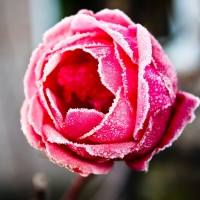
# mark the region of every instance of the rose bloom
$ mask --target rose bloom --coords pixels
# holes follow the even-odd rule
[[[176,73],[170,62],[157,41],[143,26],[133,23],[122,11],[105,9],[95,14],[87,10],[82,10],[73,16],[67,17],[46,32],[43,38],[43,42],[33,53],[24,80],[25,99],[21,111],[21,121],[22,129],[29,143],[37,149],[43,150],[52,161],[84,176],[91,174],[106,174],[112,169],[114,161],[125,161],[128,166],[135,170],[147,170],[149,162],[153,155],[171,145],[173,141],[177,139],[186,125],[194,119],[194,111],[199,104],[199,99],[191,94],[177,90],[177,78]]]

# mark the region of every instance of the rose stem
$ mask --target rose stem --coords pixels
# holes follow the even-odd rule
[[[79,175],[77,176],[76,176],[72,183],[70,188],[66,195],[64,195],[64,197],[60,200],[78,200],[78,198],[81,192],[85,186],[89,181],[90,180],[94,177],[94,175],[90,175],[87,177],[83,177]]]
[[[50,183],[49,180],[49,179],[45,173],[39,172],[35,174],[34,175],[32,179],[33,184],[35,189],[35,196],[34,200],[46,200],[47,198],[47,192],[49,188]]]

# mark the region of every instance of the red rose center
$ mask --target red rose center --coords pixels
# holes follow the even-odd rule
[[[74,55],[78,57],[73,62],[65,63],[65,65],[61,67],[58,76],[58,83],[62,86],[64,99],[66,104],[68,104],[72,108],[93,108],[104,113],[107,113],[113,101],[114,96],[101,82],[99,74],[97,70],[98,68],[98,61],[92,57],[89,53],[84,52],[83,50],[78,49],[74,51]]]

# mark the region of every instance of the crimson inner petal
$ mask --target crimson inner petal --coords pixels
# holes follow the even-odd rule
[[[92,55],[80,49],[76,49],[78,50],[74,50],[72,56],[74,56],[78,59],[73,59],[73,62],[68,62],[66,61],[64,65],[59,70],[57,79],[59,84],[62,88],[62,95],[67,106],[71,108],[85,108],[94,109],[101,112],[106,113],[108,112],[109,108],[112,104],[114,96],[101,82],[100,77],[97,70],[98,68],[98,61],[92,57]]]

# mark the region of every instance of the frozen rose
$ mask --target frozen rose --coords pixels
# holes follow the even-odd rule
[[[186,125],[194,119],[194,111],[199,104],[199,99],[191,94],[177,90],[177,77],[174,69],[158,43],[154,38],[145,28],[138,24],[134,24],[124,13],[118,10],[111,10],[105,9],[95,14],[87,10],[81,10],[78,14],[64,19],[44,34],[43,43],[33,52],[28,69],[24,77],[25,99],[21,111],[21,119],[22,129],[29,143],[37,149],[43,150],[52,161],[84,176],[91,174],[106,174],[111,170],[114,161],[125,161],[128,166],[136,170],[147,170],[149,161],[153,155],[171,145],[173,141],[177,139]]]

